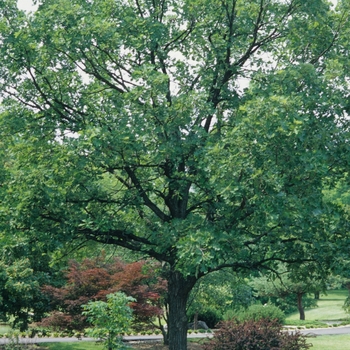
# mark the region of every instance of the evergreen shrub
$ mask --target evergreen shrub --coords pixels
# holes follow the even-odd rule
[[[215,310],[208,308],[209,309],[202,310],[198,315],[198,320],[203,321],[206,323],[209,328],[213,329],[219,322],[223,320],[223,316],[218,312]],[[188,320],[193,323],[194,316],[193,312],[192,313],[188,315]]]
[[[276,319],[279,324],[283,324],[285,320],[285,315],[281,309],[274,305],[270,304],[264,305],[259,304],[255,304],[250,306],[246,309],[234,310],[230,310],[224,314],[224,320],[232,320],[234,319],[242,322],[250,320],[257,321],[263,319],[272,321]]]

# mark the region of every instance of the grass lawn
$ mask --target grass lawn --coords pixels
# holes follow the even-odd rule
[[[57,343],[44,343],[40,344],[40,349],[45,347],[46,349],[53,350],[102,350],[104,345],[100,344],[96,344],[96,342],[89,342],[83,341],[81,342],[67,342]]]
[[[332,291],[328,291],[326,296],[325,294],[320,294],[320,300],[318,300],[318,307],[313,309],[306,310],[305,315],[306,321],[325,320],[340,320],[349,318],[350,315],[345,312],[342,308],[344,301],[348,295],[348,290],[334,290]],[[299,313],[295,313],[287,316],[286,322],[290,321],[299,320]]]
[[[13,329],[8,325],[4,324],[0,324],[0,333],[3,334],[11,331]]]
[[[350,346],[350,334],[345,334],[347,335],[329,335],[319,336],[315,338],[310,338],[310,341],[307,342],[313,344],[313,347],[310,348],[310,350],[328,350],[332,349],[337,350],[349,350]]]

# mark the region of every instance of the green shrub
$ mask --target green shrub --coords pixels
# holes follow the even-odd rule
[[[285,315],[282,310],[275,306],[270,304],[265,305],[255,304],[246,309],[235,311],[231,310],[225,314],[225,320],[235,319],[241,322],[251,320],[257,321],[262,319],[271,320],[277,320],[279,324],[283,324],[285,319]]]
[[[75,332],[74,334],[74,338],[75,337],[79,339],[81,339],[83,335],[83,333],[79,332]]]
[[[120,349],[124,348],[121,333],[125,333],[130,329],[132,318],[132,311],[129,304],[136,299],[127,296],[121,292],[111,294],[107,294],[107,302],[99,301],[91,301],[86,305],[83,306],[84,310],[83,314],[88,316],[88,321],[91,322],[94,328],[86,329],[87,334],[97,339],[102,339],[105,347],[109,350],[116,349]]]
[[[203,321],[206,323],[209,328],[215,328],[215,327],[219,322],[223,320],[223,318],[221,314],[215,310],[211,309],[205,309],[198,314],[198,320]],[[188,318],[190,322],[193,322],[194,316],[194,314],[192,313],[188,315]]]
[[[326,328],[328,327],[327,323],[315,320],[289,320],[285,322],[286,325],[293,326],[303,327],[310,328]]]

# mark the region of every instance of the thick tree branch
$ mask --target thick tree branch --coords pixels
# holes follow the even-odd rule
[[[125,170],[137,190],[145,205],[150,209],[164,222],[168,222],[172,219],[171,218],[158,208],[156,204],[151,201],[146,192],[143,188],[133,169],[132,168],[127,166]]]
[[[130,233],[125,230],[111,230],[107,232],[96,231],[86,228],[82,228],[78,230],[78,234],[84,237],[97,242],[107,244],[117,245],[129,249],[133,251],[144,253],[154,258],[159,261],[171,262],[173,258],[169,252],[165,251],[162,253],[157,252],[155,249],[157,247],[157,243],[153,243],[148,240],[147,239]]]

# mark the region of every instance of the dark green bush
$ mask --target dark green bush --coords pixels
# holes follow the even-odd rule
[[[271,320],[269,321],[276,320],[279,322],[277,323],[283,324],[285,319],[285,314],[279,308],[274,305],[269,304],[265,305],[255,304],[248,307],[247,309],[243,309],[236,311],[227,312],[225,315],[225,320],[235,319],[242,322],[249,320],[257,321],[262,319]]]
[[[198,314],[198,320],[203,321],[206,323],[209,328],[215,328],[215,327],[219,322],[223,320],[223,318],[221,314],[212,309],[208,309],[204,310]],[[188,318],[189,322],[193,322],[194,316],[194,314],[192,313],[188,315]]]
[[[236,321],[226,321],[221,323],[219,330],[215,332],[214,338],[204,345],[204,350],[305,350],[311,347],[312,345],[306,343],[306,336],[296,332],[292,334],[282,331],[282,325],[276,321],[271,321],[266,319],[262,319],[258,321],[251,320],[242,322]]]

